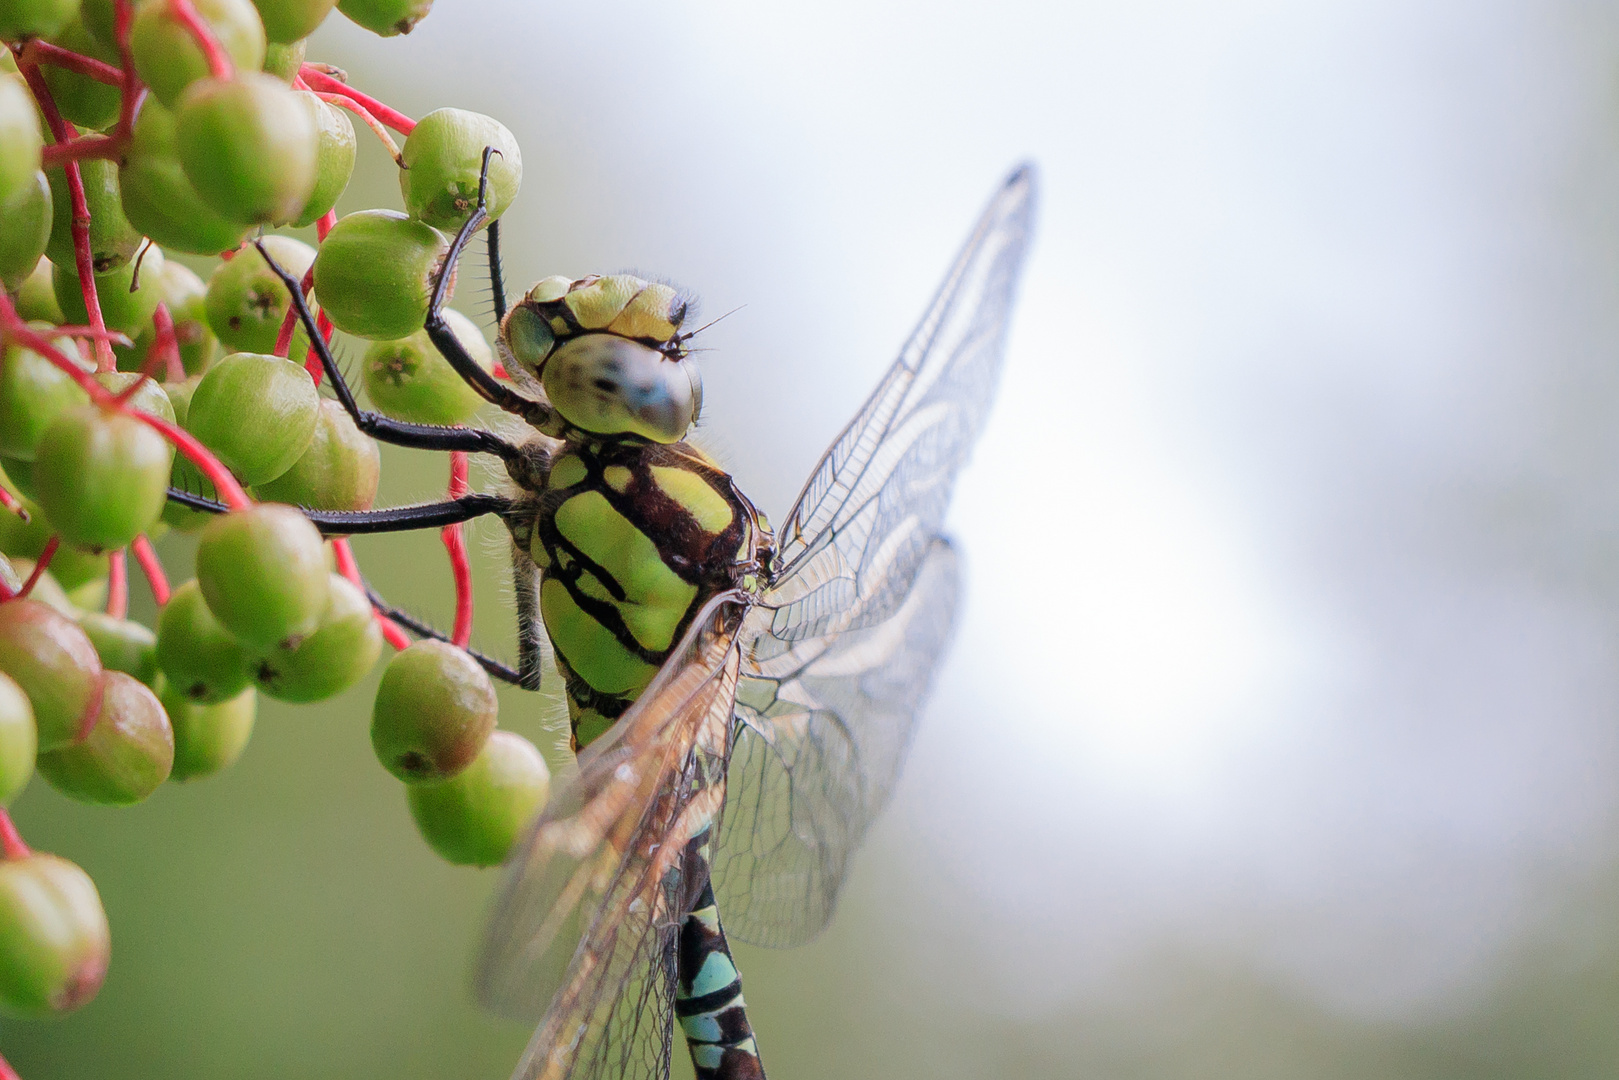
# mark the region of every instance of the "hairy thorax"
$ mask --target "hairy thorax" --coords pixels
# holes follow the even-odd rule
[[[575,745],[584,746],[611,725],[650,682],[704,602],[720,591],[747,585],[758,572],[760,554],[769,537],[754,509],[723,471],[698,450],[684,443],[664,444],[614,440],[564,444],[551,461],[547,476],[532,494],[531,513],[523,514],[526,536],[516,533],[541,571],[539,609],[566,683]]]

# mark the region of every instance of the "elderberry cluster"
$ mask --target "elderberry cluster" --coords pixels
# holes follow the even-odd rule
[[[321,380],[337,378],[326,347],[334,328],[366,340],[362,385],[380,414],[413,424],[464,425],[482,404],[421,329],[451,240],[476,210],[482,181],[490,221],[514,199],[522,162],[512,134],[490,117],[444,108],[415,122],[351,87],[338,69],[305,61],[305,38],[332,12],[333,0],[0,0],[0,434],[0,1009],[27,1016],[66,1012],[94,996],[107,966],[109,929],[93,882],[68,860],[30,852],[3,809],[37,773],[66,796],[92,804],[132,805],[170,781],[210,776],[238,759],[253,729],[258,694],[290,702],[322,701],[357,683],[393,645],[373,709],[371,737],[381,764],[407,784],[408,806],[424,838],[451,863],[498,864],[548,793],[546,763],[530,742],[496,728],[496,698],[487,672],[464,648],[471,587],[457,588],[457,634],[413,643],[375,606],[345,539],[322,536],[304,511],[367,511],[377,495],[380,454],[343,401],[321,397]],[[374,208],[336,217],[358,153],[354,117],[376,134],[399,166],[403,212]],[[409,32],[431,0],[341,0],[339,12],[382,35]],[[194,578],[171,589],[154,542],[170,530],[198,532]],[[481,331],[457,312],[445,311],[450,330],[484,371],[502,374]],[[127,617],[131,565],[140,567],[160,607],[151,628]],[[444,532],[458,583],[467,581],[460,525]],[[165,253],[217,257],[205,277]],[[265,230],[316,226],[318,247]],[[451,496],[465,492],[466,461],[459,453],[451,465]]]

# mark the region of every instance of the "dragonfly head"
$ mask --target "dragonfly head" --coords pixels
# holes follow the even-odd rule
[[[573,280],[557,276],[540,281],[508,313],[500,329],[501,358],[537,381],[558,413],[572,426],[593,434],[632,435],[663,443],[680,441],[699,415],[702,401],[702,379],[679,331],[687,313],[687,302],[672,288],[628,275],[608,275]]]

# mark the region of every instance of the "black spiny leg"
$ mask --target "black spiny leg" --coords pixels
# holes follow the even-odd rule
[[[539,430],[556,435],[559,419],[549,404],[526,397],[479,366],[455,337],[442,315],[455,266],[474,232],[487,221],[487,187],[490,158],[499,151],[487,146],[484,151],[477,206],[457,234],[440,268],[432,294],[424,327],[439,352],[473,390],[486,400],[506,411],[518,416]],[[498,283],[498,235],[491,235],[491,268]],[[497,285],[497,310],[504,315],[503,288]]]
[[[392,606],[365,581],[365,593],[373,608],[389,619],[403,626],[419,637],[454,644],[448,636],[408,612]],[[505,664],[478,651],[465,646],[457,646],[473,658],[493,677],[513,685],[529,689],[523,682],[520,674]]]
[[[440,528],[490,514],[504,515],[511,509],[512,501],[502,496],[490,494],[470,494],[456,499],[433,503],[366,511],[327,511],[298,507],[300,511],[326,536],[409,531]],[[216,500],[170,488],[168,500],[193,510],[210,513],[225,513],[230,508]]]
[[[541,623],[538,606],[538,569],[531,555],[514,543],[512,547],[513,581],[517,619],[517,637],[520,683],[525,689],[537,691],[541,688],[542,676]]]
[[[360,410],[339,368],[304,299],[300,283],[271,257],[258,239],[254,243],[267,264],[288,288],[292,303],[339,401],[361,431],[383,442],[412,448],[494,454],[508,461],[521,456],[519,448],[491,432],[475,428],[443,427],[397,421],[374,412]]]
[[[499,231],[500,223],[498,219],[489,223],[486,233],[488,268],[492,298],[497,324],[504,321],[507,309],[500,252]]]

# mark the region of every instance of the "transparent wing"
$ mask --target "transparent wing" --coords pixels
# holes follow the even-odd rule
[[[774,947],[801,944],[819,933],[831,916],[849,857],[888,798],[920,709],[954,625],[959,577],[954,553],[947,541],[934,539],[904,603],[882,623],[833,635],[785,641],[768,633],[772,612],[760,607],[749,613],[742,635],[747,645],[742,661],[724,815],[714,856],[713,874],[719,907],[730,934],[743,940]]]
[[[823,457],[777,533],[779,555],[772,601],[776,609],[769,633],[785,642],[878,623],[906,600],[913,577],[940,530],[956,476],[980,430],[998,379],[1009,316],[1032,222],[1035,182],[1032,166],[1024,165],[1012,173],[990,202],[915,331],[871,397]]]
[[[513,1080],[659,1080],[667,1076],[672,1038],[673,952],[678,925],[703,885],[682,873],[685,843],[716,819],[724,794],[724,762],[741,652],[737,636],[745,606],[729,593],[709,603],[652,685],[611,730],[581,755],[577,777],[558,791],[507,866],[505,881],[487,928],[476,976],[476,992],[485,1006],[508,1015],[540,1020]]]

